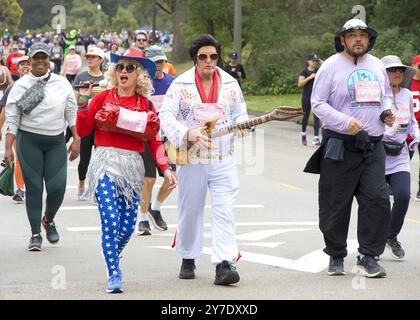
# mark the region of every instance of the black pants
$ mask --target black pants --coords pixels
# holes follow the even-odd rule
[[[391,220],[387,238],[391,239],[397,236],[400,232],[402,228],[404,221],[409,205],[410,199],[410,183],[411,185],[410,173],[405,171],[398,172],[386,176],[386,180],[391,187],[393,193],[394,201],[391,212]]]
[[[145,171],[145,177],[150,178],[156,178],[156,169],[160,177],[163,177],[164,175],[156,164],[154,160],[151,152],[149,148],[147,143],[144,144],[145,150],[139,154],[141,154],[144,163]],[[171,169],[174,173],[176,170],[176,165],[170,163]]]
[[[344,151],[344,161],[334,162],[322,158],[319,185],[319,225],[324,237],[326,247],[323,251],[333,257],[345,257],[347,253],[347,240],[353,196],[357,199],[359,206],[358,211],[357,234],[359,245],[359,253],[366,255],[377,256],[383,253],[389,226],[390,216],[390,205],[385,176],[385,154],[382,141],[375,143],[370,165],[361,152]]]
[[[306,132],[306,130],[310,114],[311,114],[311,105],[310,96],[308,97],[303,95],[301,100],[302,104],[302,110],[304,114],[302,121],[302,132]],[[314,125],[314,135],[317,136],[319,135],[320,121],[318,117],[314,114],[313,113]]]
[[[94,145],[94,138],[95,136],[94,131],[92,133],[85,137],[81,138],[80,149],[80,158],[78,166],[78,172],[79,180],[83,182],[86,178],[86,176],[92,152],[92,148]],[[65,143],[69,143],[68,142],[72,136],[72,134],[69,128],[67,127],[65,138]]]

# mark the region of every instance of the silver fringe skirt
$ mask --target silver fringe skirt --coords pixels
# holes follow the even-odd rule
[[[84,200],[92,200],[96,202],[95,195],[98,182],[103,178],[105,174],[117,185],[117,189],[124,195],[128,202],[128,204],[131,204],[135,192],[139,197],[144,181],[145,170],[142,157],[139,152],[111,147],[96,147],[91,158],[86,176],[87,188],[82,198]]]

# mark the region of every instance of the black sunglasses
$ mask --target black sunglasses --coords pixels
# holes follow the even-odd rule
[[[139,39],[135,39],[139,42],[145,42],[148,40],[143,38],[137,38]]]
[[[204,61],[208,59],[209,56],[211,60],[218,60],[219,57],[218,54],[209,54],[211,55],[203,54],[198,54],[197,56],[199,60]]]
[[[399,71],[399,72],[404,73],[406,68],[404,67],[389,67],[391,68],[387,68],[386,70],[392,73]]]
[[[115,70],[118,72],[123,72],[124,68],[127,72],[127,73],[131,73],[135,71],[137,69],[137,65],[131,64],[123,65],[125,64],[116,64],[115,66]]]

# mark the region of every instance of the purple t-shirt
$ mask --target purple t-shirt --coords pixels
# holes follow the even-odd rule
[[[164,77],[161,79],[153,79],[153,86],[155,91],[154,91],[153,95],[165,95],[169,87],[173,81],[174,79],[175,78],[171,76],[165,73],[164,72]]]
[[[414,115],[413,106],[413,99],[410,90],[404,88],[400,88],[400,92],[395,95],[395,102],[392,106],[392,111],[396,118],[393,126],[391,127],[386,126],[383,140],[401,143],[405,144],[399,155],[395,156],[386,155],[385,164],[385,174],[387,175],[403,171],[410,172],[410,161],[408,147],[405,142],[408,134],[410,134],[414,139],[414,141],[418,141],[419,137],[419,133],[417,121]],[[398,126],[400,126],[400,130],[397,131]]]
[[[383,111],[391,108],[391,98],[392,94],[384,65],[379,59],[367,53],[355,66],[353,61],[348,59],[339,52],[326,60],[321,66],[316,75],[311,98],[311,102],[313,113],[323,121],[323,128],[344,134],[350,134],[348,130],[348,126],[352,117],[362,122],[364,130],[371,136],[381,136],[384,132],[384,123],[380,120],[380,116]]]

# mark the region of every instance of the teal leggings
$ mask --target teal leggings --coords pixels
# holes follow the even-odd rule
[[[31,226],[32,234],[37,234],[41,232],[42,207],[44,179],[47,193],[45,213],[47,222],[52,222],[63,201],[66,188],[67,168],[67,158],[66,147],[63,133],[55,136],[49,136],[37,134],[19,130],[16,137],[17,153],[21,166],[26,189],[26,209],[29,221]]]

